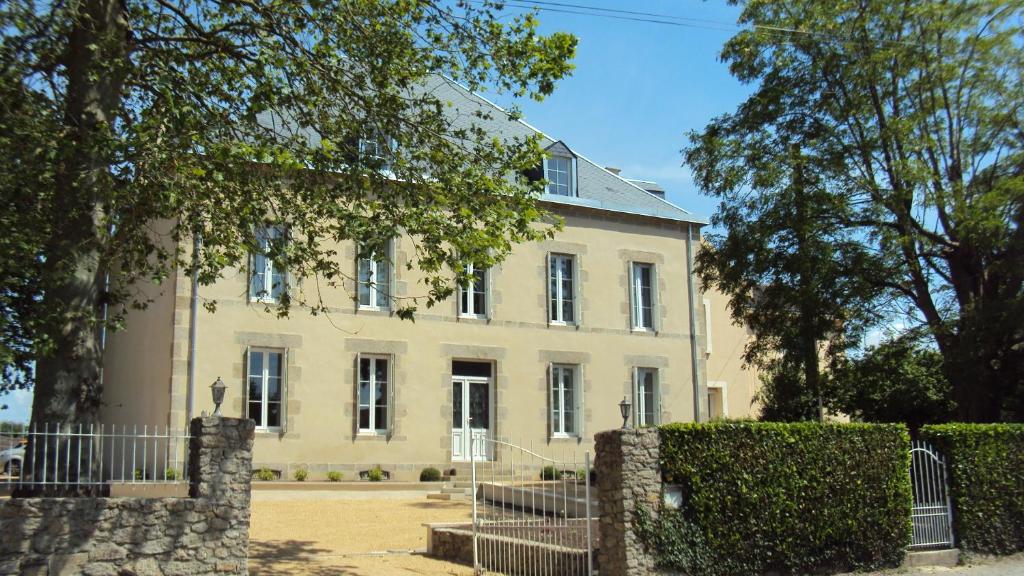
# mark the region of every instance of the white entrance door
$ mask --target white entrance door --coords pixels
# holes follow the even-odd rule
[[[474,451],[473,460],[488,460],[490,454],[489,441],[492,416],[491,385],[489,378],[454,376],[453,380],[452,461],[469,461],[471,444]]]

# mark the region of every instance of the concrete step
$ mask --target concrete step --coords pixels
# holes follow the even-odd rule
[[[469,497],[465,494],[439,493],[427,493],[426,498],[432,500],[450,501],[457,500],[465,500]]]
[[[441,494],[468,494],[471,488],[457,487],[450,487],[446,486],[441,489]]]

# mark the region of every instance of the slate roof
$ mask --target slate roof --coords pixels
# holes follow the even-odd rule
[[[607,170],[579,153],[571,143],[565,143],[577,157],[577,197],[544,194],[541,201],[559,204],[575,205],[616,212],[641,215],[684,222],[707,224],[707,220],[650,193],[640,186]],[[523,137],[539,134],[542,138],[541,146],[545,148],[559,141],[523,121],[511,119],[505,110],[481,96],[470,91],[453,81],[440,77],[435,77],[426,88],[442,101],[447,101],[453,104],[449,109],[455,127],[467,127],[474,124],[491,132],[512,137]],[[490,113],[491,119],[483,119],[473,113],[482,111]]]

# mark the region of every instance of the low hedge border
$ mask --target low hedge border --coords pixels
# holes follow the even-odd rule
[[[987,554],[1011,554],[1024,550],[1024,424],[959,424],[925,425],[920,432],[921,437],[932,444],[947,460],[951,497],[954,513],[954,532],[959,548],[972,552]]]
[[[642,507],[637,514],[638,533],[661,568],[680,571],[695,576],[724,576],[757,574],[766,572],[799,573],[892,567],[900,565],[911,537],[911,490],[909,476],[909,434],[903,425],[726,422],[701,424],[670,424],[660,428],[663,481],[682,487],[682,506],[677,510],[661,505],[656,515]]]

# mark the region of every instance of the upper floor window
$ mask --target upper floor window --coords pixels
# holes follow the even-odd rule
[[[634,422],[636,427],[654,426],[659,424],[659,414],[658,401],[659,397],[658,388],[658,370],[651,368],[636,368],[634,377],[635,385],[634,394],[635,398],[634,403],[636,409]]]
[[[459,310],[460,316],[481,317],[487,315],[487,269],[477,267],[469,263],[466,267],[466,272],[472,279],[460,288]]]
[[[575,322],[575,280],[574,259],[573,255],[553,254],[549,256],[549,322],[571,324]]]
[[[578,396],[577,375],[578,367],[574,365],[553,364],[550,369],[551,373],[551,430],[553,436],[574,436],[578,434],[577,410]]]
[[[284,236],[284,229],[279,226],[260,226],[255,230],[257,250],[252,256],[251,274],[249,288],[249,296],[251,300],[270,302],[278,302],[285,291],[286,283],[285,267],[271,256],[274,243],[280,241]]]
[[[372,130],[359,138],[358,143],[358,148],[359,158],[367,165],[387,171],[390,167],[390,147],[393,146],[393,140],[385,136],[378,131]]]
[[[632,263],[631,268],[631,276],[630,280],[632,328],[640,330],[653,330],[655,314],[654,303],[654,265],[645,263]]]
[[[247,417],[255,421],[257,429],[273,429],[281,427],[282,419],[283,385],[283,370],[284,352],[279,349],[251,349],[248,354]]]
[[[391,263],[387,255],[390,250],[390,242],[384,254],[373,254],[369,257],[359,259],[358,266],[358,303],[361,308],[378,309],[388,310],[390,306]]]
[[[547,187],[547,192],[554,195],[575,196],[575,191],[573,169],[573,162],[572,158],[564,156],[552,156],[545,160],[545,177],[548,182]]]
[[[358,407],[358,432],[363,433],[377,434],[387,432],[389,425],[390,395],[390,365],[388,357],[374,356],[362,356],[359,360]]]

